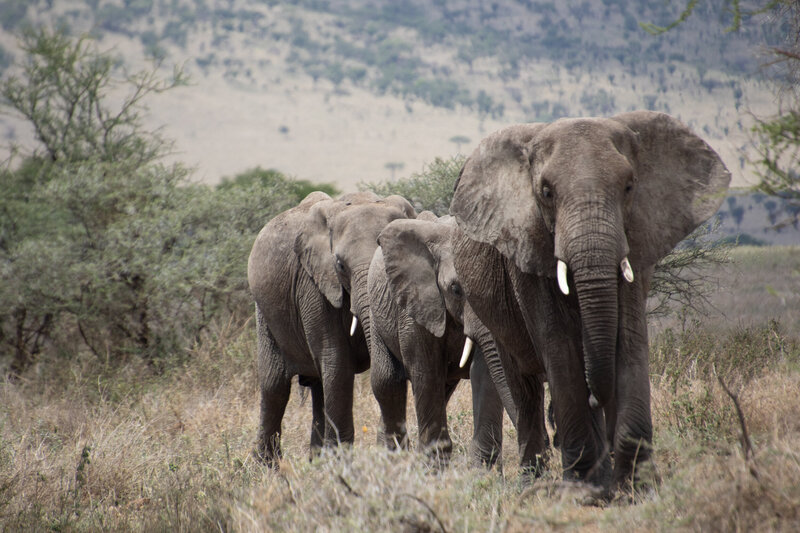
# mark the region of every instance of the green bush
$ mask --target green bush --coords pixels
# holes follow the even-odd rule
[[[464,156],[458,155],[448,159],[436,158],[432,163],[428,164],[422,172],[413,174],[408,178],[391,181],[364,183],[359,184],[360,190],[370,190],[381,196],[397,194],[406,198],[412,203],[417,211],[429,210],[441,216],[449,213],[449,208],[453,193],[454,184],[466,159]]]
[[[156,77],[156,68],[116,81],[114,62],[85,39],[74,41],[61,33],[39,30],[26,33],[21,44],[28,55],[19,77],[6,78],[0,85],[4,107],[27,118],[36,133],[37,148],[0,173],[4,193],[0,199],[0,362],[19,373],[43,355],[71,357],[85,349],[105,361],[117,361],[135,353],[158,367],[171,356],[184,354],[215,321],[238,321],[251,314],[250,300],[246,290],[246,260],[255,235],[271,216],[297,202],[314,185],[271,174],[267,180],[244,177],[216,188],[187,182],[188,171],[180,165],[167,165],[160,161],[171,143],[143,130],[139,114],[141,99],[151,93],[164,91],[183,82],[181,73],[166,81]],[[113,107],[106,96],[117,85],[125,85],[132,96]]]

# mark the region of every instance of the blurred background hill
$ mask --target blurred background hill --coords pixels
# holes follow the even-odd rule
[[[88,32],[132,69],[151,58],[160,59],[166,70],[181,64],[192,81],[151,101],[147,123],[176,141],[174,159],[194,166],[194,180],[212,184],[255,167],[273,168],[302,179],[331,183],[345,191],[355,190],[359,183],[394,179],[417,172],[435,158],[469,153],[486,134],[510,123],[551,120],[565,116],[600,116],[636,109],[651,109],[670,113],[686,122],[717,150],[733,173],[734,187],[756,183],[747,161],[755,157],[749,133],[755,116],[774,112],[774,93],[762,78],[763,46],[778,43],[786,33],[785,21],[764,18],[731,33],[732,17],[721,0],[700,3],[688,21],[662,36],[651,36],[638,23],[668,24],[681,14],[683,2],[602,0],[567,2],[492,0],[300,0],[285,2],[264,0],[6,0],[0,2],[0,68],[7,72],[19,58],[17,36],[25,25],[61,26],[76,35]],[[747,217],[729,216],[724,228],[731,236],[745,230],[766,242],[792,242],[793,228],[764,231],[771,213],[758,201],[746,201]],[[0,117],[0,134],[6,143],[29,145],[33,132],[15,116]],[[746,228],[750,219],[759,220],[757,228]]]

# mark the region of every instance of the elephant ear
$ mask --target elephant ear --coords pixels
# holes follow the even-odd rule
[[[398,219],[387,225],[378,237],[378,241],[383,253],[388,283],[396,305],[406,311],[416,322],[424,327],[434,335],[440,337],[444,334],[446,322],[446,313],[445,304],[438,286],[434,258],[426,243],[429,238],[427,229],[434,223],[409,219]]]
[[[546,124],[538,123],[511,126],[494,133],[483,140],[464,164],[456,184],[450,210],[462,231],[471,239],[492,245],[507,257],[513,260],[522,271],[542,275],[551,275],[555,270],[552,238],[534,195],[531,172],[532,161],[535,157],[532,139]]]
[[[344,203],[333,201],[321,201],[313,205],[309,210],[302,224],[294,243],[294,251],[307,274],[311,277],[318,289],[335,308],[341,308],[343,301],[343,289],[336,272],[334,258],[330,248],[330,232],[327,221],[337,212],[344,208]]]
[[[678,120],[666,114],[648,111],[637,111],[616,115],[613,119],[625,125],[633,131],[638,139],[635,172],[638,179],[634,193],[631,223],[627,229],[630,248],[630,257],[635,266],[647,267],[654,264],[671,251],[679,242],[716,212],[723,200],[731,179],[730,173],[716,152],[704,141]]]

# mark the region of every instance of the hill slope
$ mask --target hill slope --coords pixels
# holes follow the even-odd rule
[[[435,157],[469,152],[484,135],[508,123],[551,120],[560,116],[603,115],[640,108],[663,110],[682,118],[718,150],[734,174],[734,185],[750,182],[745,162],[750,120],[748,108],[761,115],[773,109],[771,92],[756,76],[758,44],[779,38],[775,24],[751,24],[745,32],[725,33],[729,21],[718,18],[721,2],[706,4],[689,22],[663,37],[652,37],[637,27],[638,19],[663,24],[675,18],[682,6],[655,1],[623,2],[608,0],[573,3],[464,0],[347,1],[301,0],[293,2],[246,0],[203,2],[148,0],[73,0],[29,2],[14,0],[1,7],[3,33],[0,38],[6,60],[15,55],[14,33],[25,23],[67,25],[73,33],[90,32],[99,37],[102,47],[113,47],[131,65],[140,64],[147,53],[165,57],[165,64],[183,64],[194,83],[150,101],[152,125],[165,125],[166,135],[178,141],[176,158],[197,166],[196,179],[212,182],[254,166],[272,167],[307,179],[336,182],[343,190],[353,190],[359,181],[373,181],[418,171]],[[30,144],[30,133],[16,120],[3,117],[0,129],[7,139]]]

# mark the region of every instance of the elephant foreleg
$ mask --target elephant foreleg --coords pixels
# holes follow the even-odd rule
[[[448,464],[452,450],[452,444],[447,426],[446,413],[446,405],[447,391],[445,386],[440,382],[434,382],[428,377],[418,376],[418,380],[411,376],[412,388],[415,402],[419,431],[420,448],[435,461],[438,465],[443,466]]]
[[[370,376],[373,393],[379,405],[381,413],[381,427],[378,433],[378,443],[386,446],[390,449],[408,449],[408,440],[406,426],[407,382],[404,369],[399,361],[389,352],[387,347],[377,335],[373,335],[371,353],[371,369]]]
[[[312,422],[310,440],[310,458],[317,456],[323,444],[325,429],[324,396],[322,382],[318,380],[314,380],[310,385],[312,401]]]
[[[471,454],[476,462],[490,468],[497,462],[502,469],[502,440],[503,404],[492,380],[481,350],[476,350],[470,370],[470,378],[472,389],[473,413],[473,437],[471,445]]]
[[[353,402],[354,372],[349,368],[344,368],[340,366],[328,365],[328,367],[323,366],[323,381],[324,413],[325,421],[324,446],[336,447],[340,444],[350,444],[354,442]]]
[[[647,276],[641,276],[634,283],[622,285],[621,292],[621,301],[627,305],[621,306],[620,317],[619,343],[616,368],[616,416],[613,442],[614,456],[614,479],[617,486],[633,481],[635,487],[653,480],[656,475],[651,461],[652,429],[650,402],[649,371],[647,330],[645,316],[645,301],[648,287]]]

